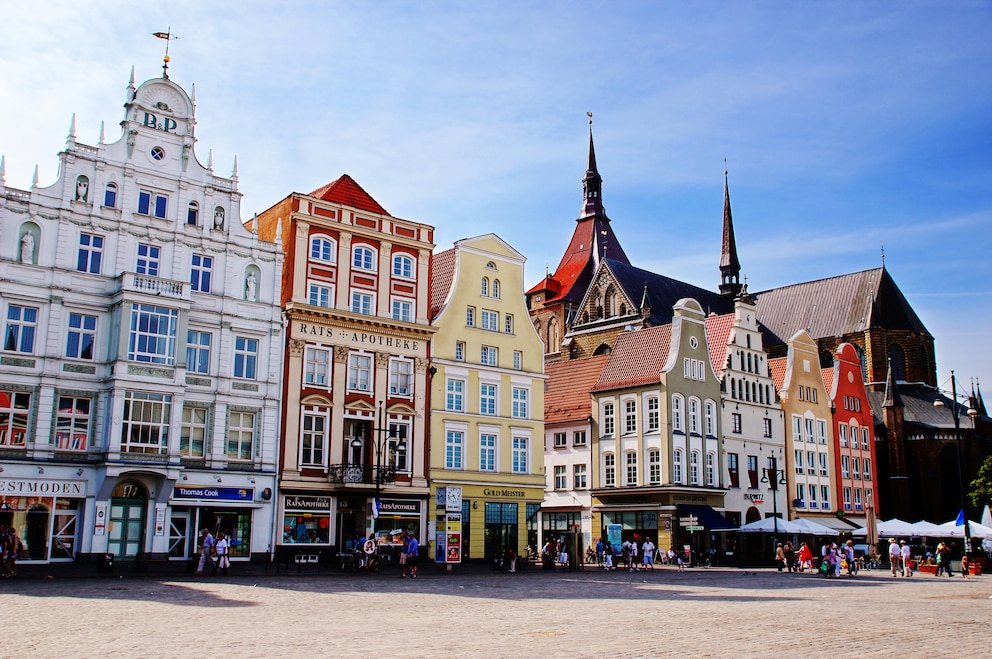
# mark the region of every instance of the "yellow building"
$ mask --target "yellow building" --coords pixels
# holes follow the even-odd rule
[[[430,488],[430,519],[436,520],[435,495],[437,487],[462,487],[462,559],[491,559],[512,548],[521,554],[529,544],[536,545],[540,506],[544,496],[544,400],[543,345],[529,318],[523,290],[524,257],[493,233],[457,241],[452,249],[433,255],[431,271],[430,314],[437,331],[432,341]],[[429,537],[432,556],[437,544]]]

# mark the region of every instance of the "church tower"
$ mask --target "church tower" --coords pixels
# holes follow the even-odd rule
[[[740,264],[737,253],[729,193],[728,173],[725,169],[724,218],[723,222],[722,249],[720,265],[721,278],[720,293],[732,299],[737,297],[742,289],[740,282]]]

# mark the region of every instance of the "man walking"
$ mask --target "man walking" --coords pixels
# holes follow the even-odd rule
[[[889,543],[889,557],[892,577],[897,576],[897,570],[899,570],[901,565],[901,549],[895,538],[890,538]]]
[[[208,565],[212,567],[213,563],[211,556],[214,549],[215,542],[214,538],[206,526],[200,531],[201,553],[196,574],[203,574]]]
[[[642,546],[642,564],[645,570],[650,569],[652,572],[654,568],[654,555],[655,547],[650,538],[647,538]]]

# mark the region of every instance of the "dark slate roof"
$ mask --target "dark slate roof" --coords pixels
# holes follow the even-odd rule
[[[890,329],[903,329],[929,334],[927,330],[887,271],[882,267],[849,274],[785,286],[754,294],[757,302],[756,316],[765,337],[765,345],[784,344],[797,332],[806,329],[814,339],[842,336],[863,331],[873,326],[881,326]]]
[[[630,300],[643,300],[645,286],[651,306],[650,322],[654,325],[662,325],[672,322],[674,315],[673,308],[680,299],[693,298],[700,304],[705,314],[715,313],[719,314],[732,313],[734,308],[733,300],[711,291],[677,280],[641,269],[622,261],[611,259],[604,259],[604,263],[613,273],[618,283],[624,290]]]
[[[950,398],[939,393],[933,387],[912,383],[900,383],[896,385],[904,410],[904,421],[921,427],[949,430],[955,428]],[[884,423],[884,400],[886,395],[884,391],[868,390],[868,394],[876,425]],[[959,424],[962,429],[970,432],[972,422],[967,413],[967,406],[959,403]],[[992,423],[992,419],[984,415],[978,420],[982,424]],[[944,403],[943,407],[935,407],[933,403],[939,397]]]

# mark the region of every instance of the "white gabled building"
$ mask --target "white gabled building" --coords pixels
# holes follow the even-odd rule
[[[41,188],[36,177],[28,191],[7,187],[0,160],[0,305],[4,336],[0,366],[0,523],[17,528],[26,546],[22,561],[84,560],[90,555],[112,554],[120,561],[186,559],[196,555],[196,528],[227,531],[233,539],[232,558],[263,556],[272,538],[283,336],[279,294],[283,256],[280,244],[263,241],[241,222],[236,160],[231,178],[215,176],[210,156],[205,167],[194,150],[195,100],[165,74],[135,87],[132,70],[120,137],[106,144],[102,125],[96,147],[77,142],[74,117],[55,183]]]

